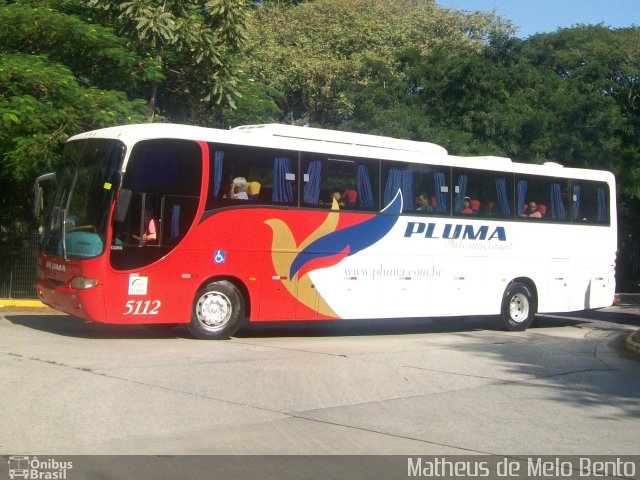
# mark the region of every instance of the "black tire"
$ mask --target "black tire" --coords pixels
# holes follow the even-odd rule
[[[216,281],[205,286],[196,293],[192,307],[191,320],[187,327],[193,336],[200,339],[211,339],[218,340],[227,339],[237,331],[243,324],[245,315],[245,308],[243,296],[235,285],[227,281]]]
[[[502,302],[501,311],[501,317],[506,327],[510,331],[525,331],[533,322],[537,307],[535,297],[530,287],[524,283],[516,282],[509,285],[505,291]]]

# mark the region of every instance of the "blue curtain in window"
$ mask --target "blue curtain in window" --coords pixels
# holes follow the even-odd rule
[[[520,216],[524,213],[524,207],[526,200],[526,195],[528,184],[527,180],[518,180],[516,187],[516,207],[517,215]]]
[[[276,157],[274,160],[274,182],[272,196],[272,201],[278,203],[293,204],[293,189],[290,181],[286,179],[286,175],[293,173],[290,160],[286,157]]]
[[[180,235],[179,227],[180,223],[180,205],[177,204],[172,206],[171,211],[170,217],[171,219],[171,223],[170,240],[176,240]]]
[[[213,180],[213,194],[216,198],[219,194],[221,185],[224,151],[216,151],[214,155],[214,171],[209,173]]]
[[[384,202],[385,206],[391,202],[400,188],[403,198],[403,210],[405,211],[413,209],[412,200],[413,195],[412,191],[413,177],[413,172],[409,170],[403,170],[396,168],[389,168],[387,178],[384,196]]]
[[[434,184],[435,190],[436,204],[435,211],[439,213],[444,213],[448,212],[448,207],[447,200],[448,196],[447,192],[443,191],[443,188],[447,186],[446,176],[444,172],[434,172]]]
[[[414,209],[413,202],[413,172],[409,170],[404,170],[402,173],[402,183],[403,207],[403,211],[409,211]]]
[[[402,190],[402,170],[395,168],[388,168],[387,180],[384,195],[384,206],[388,205],[395,196],[399,188]]]
[[[550,196],[551,204],[551,215],[552,219],[562,220],[566,220],[566,208],[565,208],[562,196],[562,189],[560,183],[552,183],[551,186]]]
[[[317,205],[319,203],[320,195],[320,190],[322,179],[322,162],[319,160],[314,160],[309,163],[307,172],[308,180],[304,185],[303,198],[305,204]]]
[[[504,217],[510,217],[511,215],[510,208],[507,191],[507,183],[506,178],[500,177],[495,179],[497,197],[498,203],[500,210],[500,214]]]
[[[374,209],[375,199],[372,190],[372,188],[368,168],[365,164],[357,164],[356,169],[356,188],[358,192],[358,202],[360,207],[367,209]]]
[[[457,179],[456,186],[458,187],[455,193],[454,204],[454,213],[459,214],[462,212],[464,201],[466,195],[466,191],[468,180],[468,176],[464,174],[459,174]]]
[[[607,211],[607,204],[606,193],[605,188],[601,187],[597,187],[597,221],[600,223],[606,223],[608,218]]]
[[[571,213],[572,211],[571,217],[573,221],[577,221],[580,219],[581,197],[581,186],[577,184],[573,184],[572,203],[572,208]]]

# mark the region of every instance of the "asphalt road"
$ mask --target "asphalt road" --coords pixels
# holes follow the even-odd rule
[[[538,317],[537,326],[522,333],[505,332],[497,319],[482,317],[267,325],[247,327],[230,341],[194,341],[185,331],[87,323],[65,315],[21,311],[0,312],[0,455],[142,454],[165,455],[198,454],[340,454],[439,455],[451,454],[542,455],[640,455],[640,356],[623,351],[624,336],[640,326],[640,308],[614,307],[597,312]]]

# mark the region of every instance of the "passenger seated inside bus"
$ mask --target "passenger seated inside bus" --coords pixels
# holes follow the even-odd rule
[[[348,188],[350,189],[346,189],[341,195],[341,198],[346,206],[353,207],[355,207],[357,202],[358,194],[356,190],[352,188]]]
[[[247,191],[247,180],[243,177],[235,177],[229,187],[228,198],[232,199],[241,200],[248,200],[249,198]]]
[[[433,208],[431,204],[431,200],[429,198],[426,193],[421,193],[420,195],[419,193],[417,200],[418,206],[417,211],[421,213],[425,213],[432,212]]]
[[[462,214],[471,215],[474,213],[470,205],[470,199],[469,197],[465,197],[463,203],[462,211],[461,212]]]
[[[496,215],[495,206],[495,202],[491,201],[490,201],[488,202],[487,202],[482,213],[485,216],[494,216]]]
[[[251,200],[258,200],[259,198],[260,191],[261,187],[260,183],[256,181],[250,181],[247,185],[247,191],[248,199]]]
[[[333,199],[335,199],[335,200],[339,206],[345,206],[345,203],[343,198],[339,191],[336,191],[332,193],[332,200],[331,204],[333,204]]]
[[[320,204],[320,205],[329,206],[327,207],[331,208],[333,204],[334,199],[339,207],[345,206],[345,204],[340,192],[338,191],[334,191],[329,198],[330,199],[326,202],[322,201],[321,199]]]
[[[525,205],[525,209],[524,216],[528,217],[529,218],[542,218],[542,213],[537,204],[535,201],[530,201],[528,205]]]

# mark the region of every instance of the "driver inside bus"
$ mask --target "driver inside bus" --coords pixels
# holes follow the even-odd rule
[[[145,213],[145,230],[142,237],[142,243],[145,244],[154,243],[157,239],[157,222],[148,209]],[[132,235],[134,239],[139,241],[140,237],[136,235]]]

